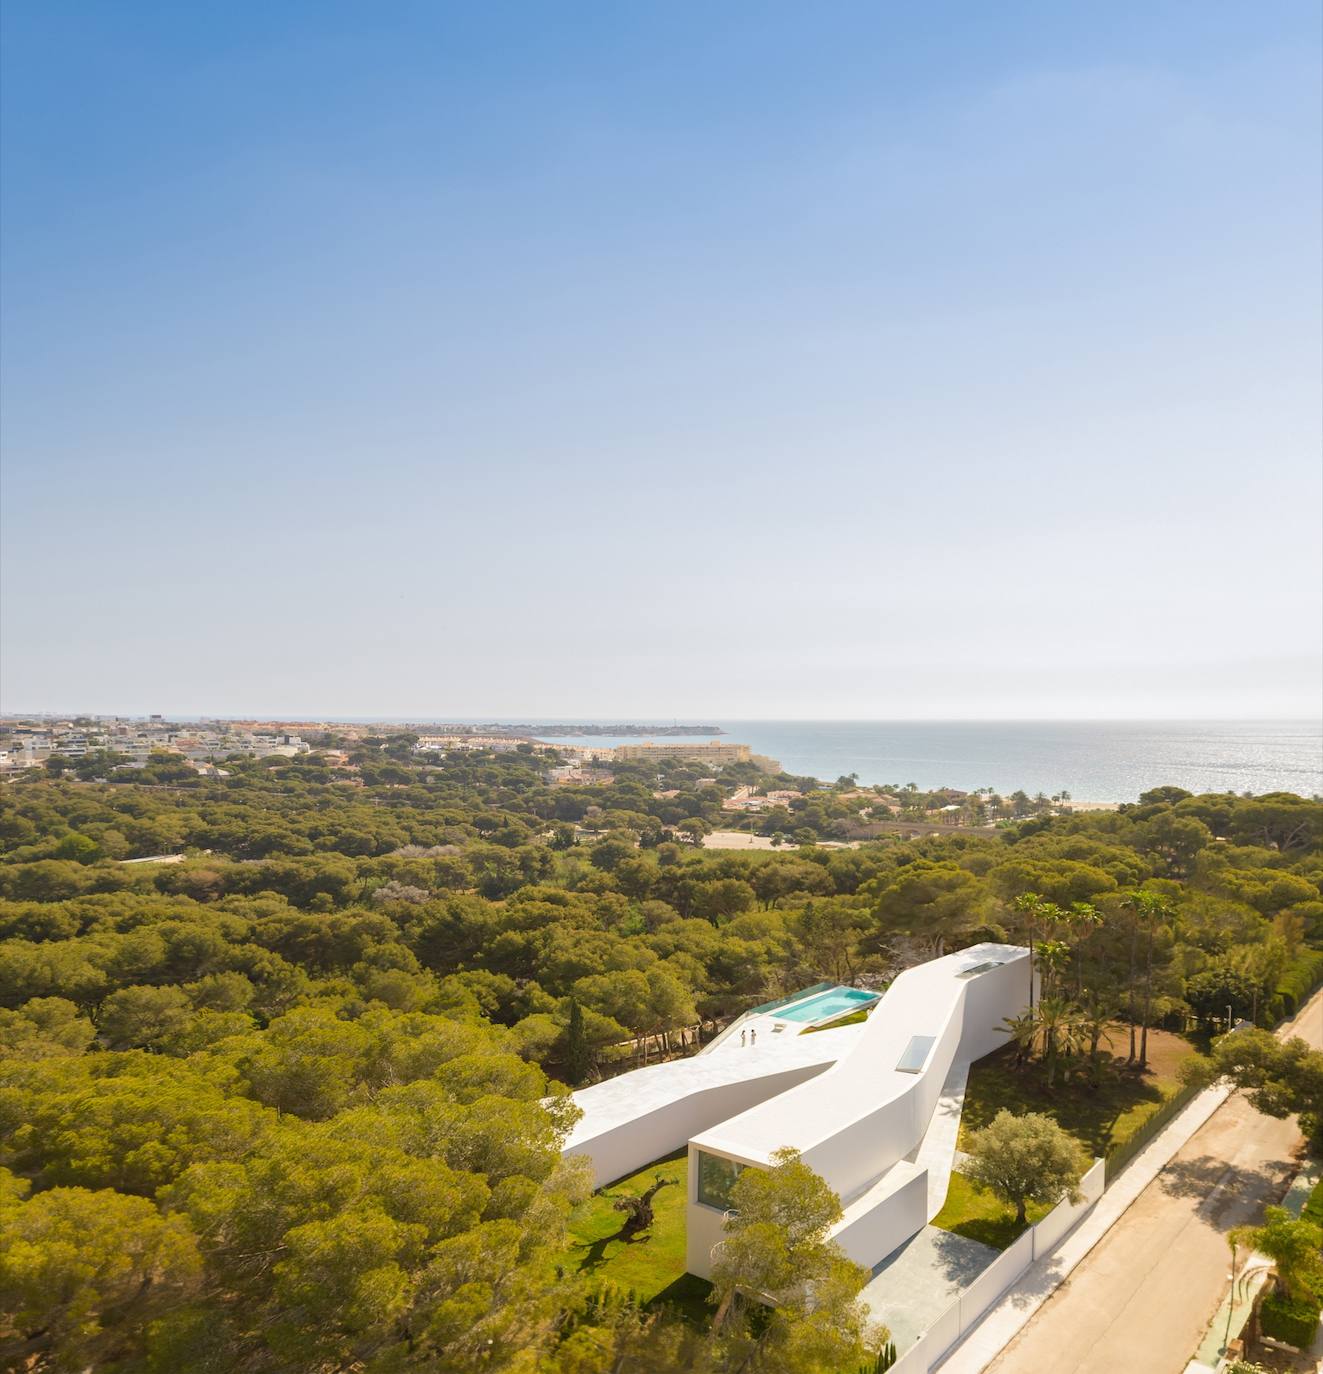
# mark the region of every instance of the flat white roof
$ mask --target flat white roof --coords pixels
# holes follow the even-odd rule
[[[781,1032],[772,1031],[773,1018],[759,1016],[744,1027],[758,1031],[755,1045],[741,1044],[737,1034],[708,1053],[642,1068],[574,1092],[573,1101],[585,1112],[564,1144],[564,1151],[586,1146],[605,1132],[702,1091],[783,1072],[789,1068],[833,1064],[856,1042],[867,1023],[805,1034],[789,1022]]]
[[[886,1103],[912,1090],[926,1065],[922,1039],[938,1041],[960,1003],[962,991],[982,965],[999,966],[1028,958],[1025,947],[985,943],[911,968],[897,977],[865,1023],[846,1028],[860,1034],[828,1070],[691,1138],[694,1146],[749,1162],[764,1163],[778,1149],[789,1146],[804,1152],[832,1137]],[[803,1037],[810,1040],[845,1034],[845,1030]]]

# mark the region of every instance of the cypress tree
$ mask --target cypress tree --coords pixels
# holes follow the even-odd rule
[[[592,1066],[592,1057],[584,1028],[582,1012],[577,1000],[571,996],[569,1000],[568,1016],[566,1065],[571,1086],[579,1086],[587,1078]]]

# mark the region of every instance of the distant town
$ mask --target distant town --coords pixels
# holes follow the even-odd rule
[[[199,773],[221,773],[215,765],[229,758],[297,757],[317,750],[329,763],[348,762],[347,752],[327,746],[376,737],[409,738],[417,755],[486,751],[502,754],[522,748],[553,753],[535,734],[567,733],[570,727],[452,725],[427,728],[377,723],[245,721],[213,719],[174,722],[157,713],[145,718],[94,715],[60,718],[41,716],[0,716],[0,773],[10,774],[45,765],[53,758],[74,762],[100,755],[112,767],[144,768],[153,755],[173,755],[193,763]],[[681,760],[711,764],[715,769],[734,763],[751,763],[769,773],[780,772],[778,761],[754,755],[747,744],[705,743],[630,744],[613,747],[555,745],[554,754],[562,762],[548,769],[549,781],[608,784],[612,761]],[[645,726],[574,726],[575,735],[643,733]],[[720,734],[716,726],[682,727],[685,734]],[[647,727],[648,733],[675,733],[680,727]]]
[[[903,838],[958,829],[985,830],[1053,811],[1112,809],[1111,805],[1073,802],[1068,792],[1000,795],[992,789],[919,788],[912,783],[861,785],[853,775],[830,781],[785,773],[779,760],[754,752],[750,744],[720,740],[644,740],[616,745],[552,742],[534,736],[539,727],[461,724],[427,727],[402,723],[223,719],[173,720],[158,713],[147,717],[22,715],[0,716],[0,780],[15,780],[35,770],[84,781],[135,781],[176,784],[194,779],[227,779],[240,760],[268,760],[273,766],[303,759],[345,785],[362,786],[380,751],[426,769],[454,756],[529,755],[545,784],[562,789],[609,789],[638,767],[680,770],[652,796],[665,802],[706,787],[712,813],[703,843],[710,848],[759,847],[791,841],[854,844],[888,836]],[[574,726],[580,734],[607,733],[607,726]],[[717,731],[709,727],[684,727],[686,732]]]

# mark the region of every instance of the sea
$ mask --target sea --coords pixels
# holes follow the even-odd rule
[[[1018,790],[1052,796],[1067,791],[1075,801],[1125,802],[1158,785],[1175,785],[1193,792],[1291,792],[1307,797],[1323,794],[1323,720],[1217,721],[873,721],[707,720],[701,724],[720,726],[722,735],[658,735],[656,742],[719,741],[749,744],[755,753],[778,759],[787,773],[830,781],[854,773],[864,785],[914,783],[919,789],[991,787],[1002,795]],[[550,743],[605,746],[645,741],[646,735],[556,736]]]

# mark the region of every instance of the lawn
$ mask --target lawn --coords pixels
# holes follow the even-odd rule
[[[807,1034],[844,1027],[866,1021],[872,1009],[871,1005],[858,1011],[847,1013],[839,1018],[831,1021],[806,1027],[800,1034]]]
[[[1149,1030],[1149,1069],[1143,1076],[1125,1068],[1123,1055],[1112,1055],[1105,1067],[1100,1084],[1095,1087],[1083,1073],[1048,1090],[1042,1065],[1037,1062],[1016,1070],[1011,1046],[974,1063],[970,1071],[962,1116],[960,1148],[967,1149],[969,1133],[987,1124],[1002,1107],[1018,1115],[1036,1111],[1050,1116],[1080,1141],[1096,1157],[1126,1142],[1180,1087],[1177,1066],[1195,1052],[1189,1041],[1170,1032]],[[1126,1048],[1126,1028],[1117,1026],[1112,1036],[1113,1051]]]
[[[952,1172],[944,1206],[931,1224],[939,1228],[1001,1250],[1009,1246],[1025,1229],[1016,1221],[1015,1208],[964,1175]],[[1030,1203],[1027,1208],[1028,1224],[1034,1224],[1052,1209],[1047,1205]]]
[[[645,1304],[672,1303],[697,1323],[706,1325],[712,1313],[705,1301],[711,1285],[685,1272],[686,1245],[687,1153],[682,1150],[598,1191],[570,1215],[570,1247],[560,1263],[566,1273],[580,1278],[593,1288],[609,1285],[624,1293],[632,1292]],[[660,1177],[669,1181],[653,1198],[654,1225],[629,1241],[617,1238],[627,1217],[612,1205],[622,1197],[642,1195]]]

